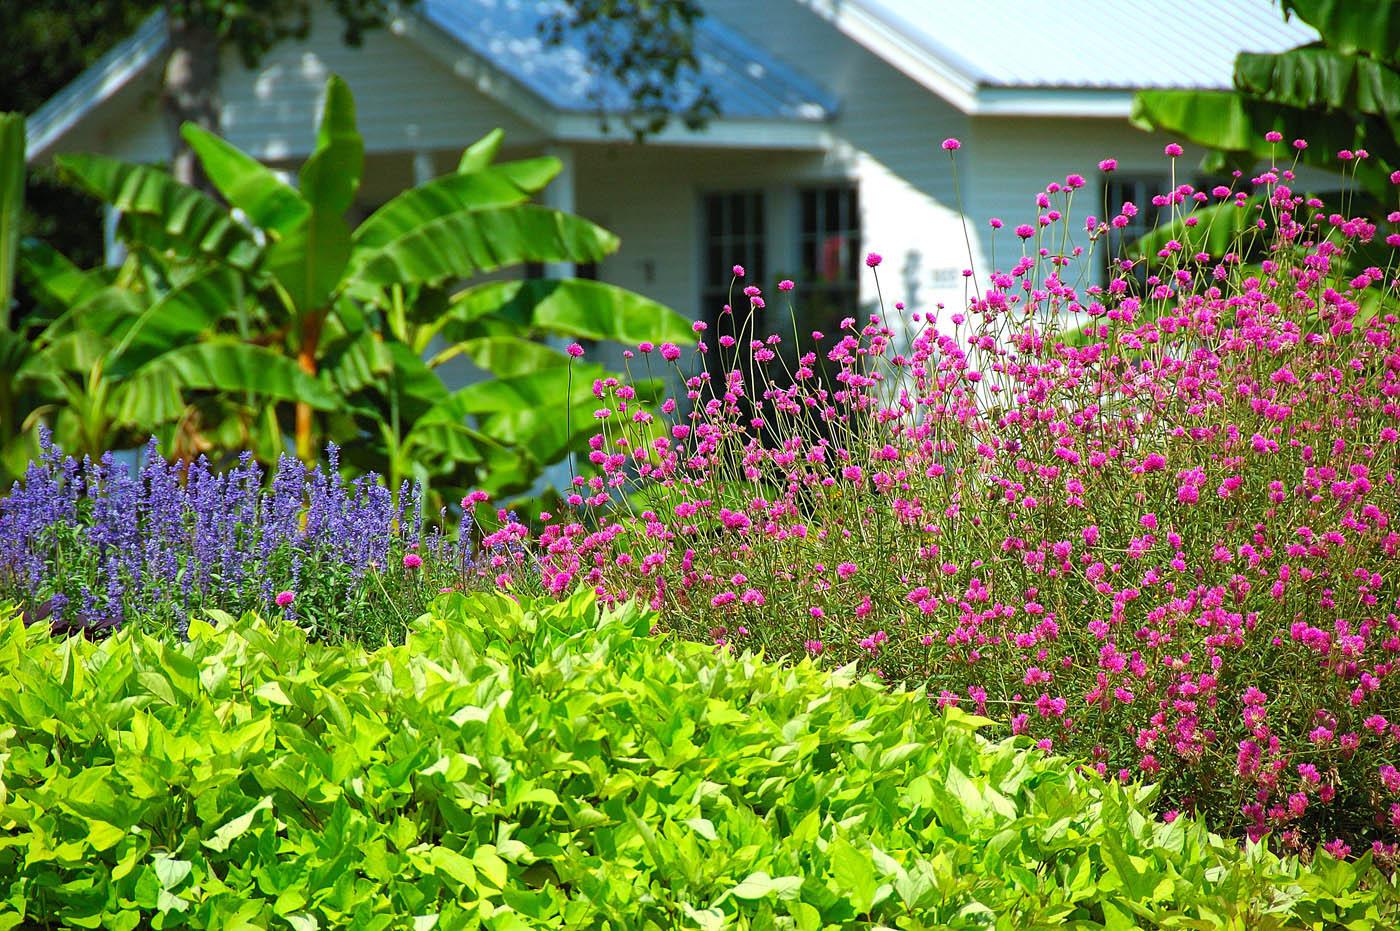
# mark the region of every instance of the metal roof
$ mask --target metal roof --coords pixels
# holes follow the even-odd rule
[[[623,85],[598,73],[590,64],[585,47],[576,34],[566,33],[562,45],[549,48],[540,35],[540,24],[564,8],[557,0],[423,0],[419,9],[423,17],[562,112],[593,113],[600,107],[612,113],[625,111],[631,99]],[[696,23],[695,49],[701,73],[699,82],[693,78],[677,81],[670,104],[681,108],[695,99],[701,81],[708,83],[720,103],[725,118],[818,121],[832,117],[837,109],[836,96],[733,29],[705,16]]]
[[[1286,23],[1274,0],[929,0],[846,0],[860,5],[955,70],[980,85],[996,87],[1124,89],[1157,88],[1230,88],[1234,57],[1241,51],[1276,52],[1315,40],[1317,33],[1295,17]]]

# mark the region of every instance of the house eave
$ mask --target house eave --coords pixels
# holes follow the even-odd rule
[[[776,150],[826,150],[835,144],[829,125],[825,122],[719,118],[711,119],[702,130],[691,130],[674,120],[661,131],[648,136],[646,145],[700,148],[742,148]],[[557,116],[552,128],[553,138],[561,142],[588,143],[632,143],[633,137],[617,116],[607,116],[608,128],[604,129],[600,117],[595,114],[568,113]]]
[[[47,101],[28,118],[26,140],[27,161],[33,163],[47,160],[60,139],[89,114],[114,96],[131,81],[161,60],[168,40],[164,11],[158,11],[146,19],[130,37],[120,43]]]
[[[982,116],[1033,117],[1128,118],[1131,112],[1134,90],[1121,88],[1041,87],[980,87],[977,92],[972,114]]]

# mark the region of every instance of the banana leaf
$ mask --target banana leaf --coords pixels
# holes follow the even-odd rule
[[[148,218],[156,229],[194,251],[239,268],[250,269],[257,264],[261,250],[249,230],[234,220],[222,205],[199,191],[181,184],[165,172],[149,166],[131,164],[103,156],[86,154],[60,156],[56,161],[63,177],[128,216]]]
[[[535,205],[520,205],[512,207],[450,214],[423,225],[381,246],[358,250],[352,265],[354,283],[378,289],[395,284],[435,284],[530,261],[543,262],[593,262],[618,249],[617,236],[579,217]]]
[[[196,153],[207,176],[232,207],[240,208],[255,226],[279,233],[293,227],[309,214],[310,208],[300,194],[263,164],[220,137],[192,123],[182,126],[181,135]]]
[[[643,341],[691,343],[696,339],[689,320],[663,304],[614,285],[580,279],[538,279],[526,281],[489,282],[464,289],[453,296],[449,310],[435,324],[443,338],[453,341],[467,337],[463,325],[490,316],[511,321],[519,327],[572,338],[617,342],[631,346]]]

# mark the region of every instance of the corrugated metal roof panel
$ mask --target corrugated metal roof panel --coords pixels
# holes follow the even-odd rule
[[[1239,51],[1275,52],[1317,39],[1314,30],[1295,18],[1287,22],[1271,0],[1028,0],[844,0],[861,5],[979,83],[992,86],[1090,88],[1229,88],[1235,57]]]
[[[561,111],[597,112],[599,101],[608,112],[622,112],[630,102],[625,87],[594,72],[581,41],[566,33],[564,45],[547,47],[540,33],[540,24],[561,6],[554,0],[424,0],[419,9],[428,20]],[[697,24],[696,49],[703,81],[708,83],[721,103],[723,116],[730,118],[779,119],[810,121],[829,118],[837,108],[836,98],[826,89],[778,60],[752,41],[712,19],[704,18]],[[699,81],[678,81],[671,104],[683,106],[696,98]]]

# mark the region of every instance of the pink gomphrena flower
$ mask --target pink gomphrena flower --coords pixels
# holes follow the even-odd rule
[[[477,490],[468,493],[461,501],[461,505],[466,512],[473,512],[477,504],[488,501],[490,496],[486,491]]]
[[[1280,132],[1271,130],[1265,134],[1265,140],[1273,143],[1280,142],[1283,138]]]
[[[1396,185],[1400,185],[1400,170],[1396,170],[1391,173],[1389,177],[1390,182]]]
[[[875,252],[871,252],[866,255],[865,263],[869,268],[874,268],[880,265],[883,260],[881,255]]]
[[[669,362],[673,362],[680,358],[681,350],[676,345],[669,343],[664,343],[660,348],[660,353],[663,359]]]
[[[992,217],[989,221],[989,226],[993,229],[1001,229],[1004,224],[1000,218]]]
[[[406,553],[403,558],[403,566],[407,569],[414,570],[420,568],[423,563],[422,557],[415,553]]]
[[[791,291],[795,286],[794,282],[790,279],[784,279],[778,282],[778,289],[781,291]]]
[[[280,591],[275,597],[275,602],[278,607],[284,608],[292,604],[295,598],[295,594],[290,591]]]
[[[943,140],[940,147],[945,151],[952,152],[961,148],[960,140],[950,137]]]
[[[743,266],[736,263],[732,268],[732,272],[735,277],[741,278],[745,276],[745,270]]]
[[[1021,224],[1016,227],[1015,234],[1023,240],[1031,238],[1035,235],[1035,228],[1028,224]]]
[[[579,343],[575,342],[568,345],[566,352],[571,358],[578,358],[584,355],[584,349]]]
[[[1177,143],[1173,142],[1167,144],[1164,148],[1164,154],[1173,158],[1181,156],[1183,153],[1183,148]]]
[[[824,646],[821,640],[813,639],[809,639],[804,642],[804,647],[809,654],[813,656],[820,656],[824,650]]]
[[[1117,160],[1113,158],[1102,159],[1098,164],[1098,168],[1101,172],[1108,173],[1114,171],[1118,166]]]
[[[1308,145],[1306,140],[1300,138],[1294,140],[1292,144],[1294,148],[1300,151],[1307,149]]]

